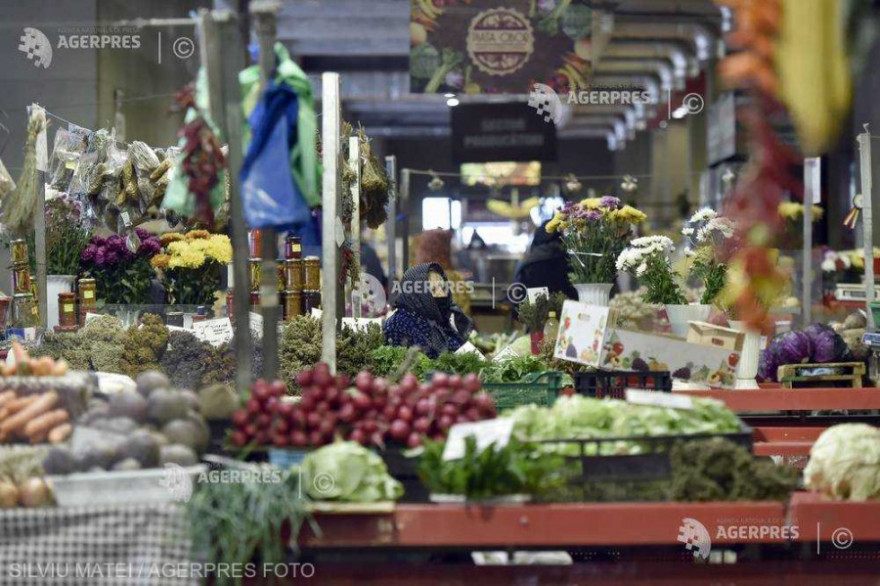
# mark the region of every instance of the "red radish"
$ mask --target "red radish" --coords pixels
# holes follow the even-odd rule
[[[463,385],[464,389],[471,393],[477,393],[481,388],[481,383],[477,374],[472,373],[468,373],[463,379]]]
[[[266,413],[262,413],[255,419],[255,423],[258,429],[259,430],[268,429],[271,424],[272,420],[271,415]]]
[[[308,412],[313,411],[317,402],[311,397],[307,396],[303,396],[299,403],[299,407],[303,410]]]
[[[343,373],[336,376],[335,381],[335,388],[341,391],[345,389],[350,386],[350,377],[346,374]]]
[[[246,404],[246,408],[249,413],[253,415],[257,415],[262,412],[262,407],[259,401],[255,398],[250,398]]]
[[[453,425],[454,421],[453,417],[449,415],[444,415],[439,418],[438,423],[438,427],[441,431],[445,432]]]
[[[400,441],[404,441],[410,433],[410,426],[404,421],[400,419],[393,421],[389,429],[389,433],[392,438]]]
[[[309,429],[317,429],[320,424],[322,420],[321,414],[314,412],[310,412],[306,418],[306,422]]]
[[[372,385],[372,375],[367,371],[360,371],[356,376],[354,382],[357,389],[364,393],[370,392]]]
[[[315,446],[319,446],[323,445],[323,436],[319,431],[315,430],[308,434],[308,445]]]
[[[286,434],[290,429],[290,424],[286,419],[280,418],[275,420],[274,428],[276,432]]]
[[[459,390],[454,393],[452,399],[453,402],[462,405],[466,404],[470,400],[471,396],[470,392],[463,390]]]
[[[413,425],[413,429],[417,432],[421,434],[427,433],[431,425],[431,421],[426,417],[420,417],[414,421]]]
[[[388,380],[382,377],[378,377],[373,380],[371,386],[373,392],[382,394],[388,392],[389,386]]]
[[[465,415],[467,416],[469,420],[474,421],[478,421],[482,418],[479,411],[476,407],[471,407],[465,411]]]
[[[354,404],[346,404],[340,409],[339,414],[339,419],[344,422],[351,423],[356,418],[357,414]]]
[[[316,404],[314,411],[319,414],[327,413],[330,409],[329,405],[325,400]]]
[[[441,413],[448,416],[454,417],[458,414],[459,410],[455,405],[451,403],[446,403],[441,409]]]
[[[406,445],[410,448],[414,448],[422,445],[422,439],[419,434],[414,432],[409,435],[406,441]]]
[[[439,372],[434,374],[431,380],[431,388],[435,390],[449,386],[449,375],[443,372]]]
[[[325,419],[319,424],[318,431],[325,435],[332,435],[335,428],[335,424],[333,420],[329,419]]]
[[[378,423],[374,420],[366,420],[361,422],[362,428],[366,433],[375,433],[378,429]]]
[[[371,407],[372,403],[369,396],[364,393],[359,393],[353,397],[352,401],[355,407],[360,410],[365,411]]]
[[[295,406],[293,403],[285,401],[286,402],[280,402],[276,411],[282,417],[289,419],[294,410]]]
[[[256,434],[257,429],[255,425],[253,424],[248,424],[243,430],[246,435],[251,438],[253,438]]]
[[[301,427],[305,426],[306,422],[306,413],[301,409],[294,409],[291,413],[288,419],[290,423],[293,427]]]
[[[279,405],[278,397],[273,396],[269,396],[263,405],[264,411],[271,413],[275,413]]]
[[[272,441],[275,446],[281,447],[285,447],[289,444],[289,440],[287,436],[279,432],[272,435]]]
[[[269,390],[272,395],[276,397],[281,397],[287,395],[287,387],[284,382],[279,380],[275,380],[269,385]]]
[[[235,426],[239,428],[243,427],[247,424],[248,420],[248,415],[246,411],[241,410],[234,412],[232,419]]]
[[[313,383],[313,374],[312,370],[303,370],[298,373],[296,377],[296,381],[297,385],[301,388],[307,387]]]
[[[304,432],[300,431],[295,431],[290,434],[290,445],[297,447],[301,447],[305,446],[308,442],[308,436]]]
[[[236,431],[231,434],[231,440],[234,445],[238,447],[242,447],[248,443],[248,439],[246,435],[241,431]]]
[[[395,416],[397,411],[397,407],[392,404],[388,404],[383,411],[383,416],[385,420],[392,420]]]
[[[360,429],[354,429],[349,435],[349,440],[356,442],[362,445],[365,445],[368,437],[366,433]]]
[[[402,392],[406,393],[410,393],[416,390],[418,386],[418,378],[411,373],[408,373],[402,377],[399,387]]]
[[[426,415],[431,412],[432,405],[431,401],[427,398],[423,398],[418,401],[415,408],[415,412],[420,415]]]
[[[413,420],[413,414],[412,409],[405,405],[403,405],[397,410],[397,415],[398,419],[408,423]]]
[[[462,388],[463,384],[463,379],[461,375],[457,374],[454,374],[450,376],[449,375],[448,386],[453,389],[457,389]]]

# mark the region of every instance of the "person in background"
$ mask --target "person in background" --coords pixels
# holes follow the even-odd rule
[[[387,292],[388,287],[388,279],[375,249],[368,243],[362,240],[361,245],[361,264],[364,271],[379,280]]]
[[[434,229],[422,232],[417,238],[417,243],[415,247],[415,258],[413,265],[428,263],[435,263],[440,265],[445,272],[445,276],[451,284],[451,290],[454,304],[458,306],[464,313],[469,314],[471,310],[471,288],[467,280],[453,267],[452,256],[452,246],[453,230]]]
[[[428,357],[435,358],[445,351],[456,351],[464,344],[473,328],[471,320],[455,305],[449,292],[449,282],[443,269],[438,263],[424,263],[412,267],[405,272],[400,287],[400,292],[393,304],[396,310],[384,323],[383,332],[389,344],[399,346],[419,346]]]
[[[515,269],[514,281],[523,284],[528,288],[547,287],[550,294],[561,292],[570,298],[577,299],[577,293],[568,278],[569,269],[567,255],[561,244],[561,236],[557,233],[551,234],[546,231],[546,222],[536,230],[531,244],[525,256]]]

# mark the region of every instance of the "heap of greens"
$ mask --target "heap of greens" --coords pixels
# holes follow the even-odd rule
[[[567,298],[564,293],[558,292],[548,297],[543,294],[537,295],[534,304],[527,299],[519,305],[518,310],[519,319],[528,330],[532,332],[542,331],[550,312],[555,312],[558,318],[561,314],[562,305]]]
[[[563,466],[562,458],[537,453],[531,448],[513,440],[501,449],[493,445],[478,452],[475,436],[470,436],[465,439],[465,451],[462,459],[446,460],[442,458],[445,442],[427,442],[418,465],[419,478],[432,494],[463,495],[469,500],[483,500],[501,496],[519,494],[538,496],[549,492],[560,487],[562,479],[559,473]]]

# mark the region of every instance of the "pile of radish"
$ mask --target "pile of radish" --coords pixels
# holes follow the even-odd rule
[[[421,445],[425,437],[436,440],[443,439],[453,424],[493,418],[497,415],[494,401],[488,394],[480,392],[481,384],[476,374],[462,376],[437,373],[429,383],[420,383],[415,375],[406,373],[398,384],[391,384],[383,378],[362,370],[352,382],[346,375],[332,376],[326,363],[317,363],[312,370],[300,371],[296,383],[304,390],[299,403],[290,402],[285,398],[286,390],[284,383],[259,380],[253,385],[250,398],[233,416],[235,429],[230,438],[237,447],[251,444],[298,448],[322,446],[340,438],[354,441],[362,445],[383,448],[390,445],[413,447]]]

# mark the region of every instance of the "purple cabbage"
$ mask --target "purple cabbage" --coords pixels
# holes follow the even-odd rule
[[[849,350],[847,345],[840,335],[830,327],[824,324],[813,324],[804,330],[804,333],[810,337],[812,346],[811,362],[822,363],[845,361],[849,359]]]
[[[778,343],[778,347],[777,352],[779,361],[778,365],[789,364],[795,364],[809,362],[812,355],[812,340],[809,335],[802,331],[792,331],[783,334]]]

